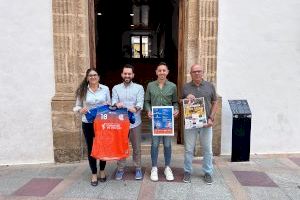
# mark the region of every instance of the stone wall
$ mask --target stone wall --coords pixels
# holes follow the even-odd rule
[[[52,100],[52,118],[54,147],[54,156],[56,162],[64,162],[77,160],[81,160],[81,148],[80,125],[79,121],[74,114],[72,110],[75,98],[74,95],[76,88],[84,76],[86,69],[89,68],[89,44],[88,17],[88,0],[52,0],[53,14],[53,26],[54,48],[55,72],[55,95]]]

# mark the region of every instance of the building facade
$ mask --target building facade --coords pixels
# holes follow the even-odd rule
[[[206,79],[216,84],[220,105],[214,135],[214,155],[231,153],[231,115],[227,99],[248,99],[253,114],[251,144],[251,153],[291,153],[300,152],[300,147],[297,143],[300,137],[297,131],[300,127],[299,120],[298,103],[300,99],[298,74],[300,75],[298,67],[300,60],[299,41],[298,10],[300,6],[297,0],[279,1],[233,1],[227,2],[215,0],[179,0],[178,82],[179,94],[181,85],[190,80],[189,69],[192,64],[199,63],[205,67]],[[12,5],[1,3],[1,26],[6,28],[0,33],[1,47],[1,70],[0,77],[1,85],[0,98],[1,104],[0,165],[11,164],[61,162],[81,160],[83,139],[80,137],[80,122],[72,111],[75,99],[74,93],[85,72],[93,63],[93,37],[91,33],[91,1],[81,0],[49,0],[45,1],[29,0],[25,6],[22,0],[15,0]]]

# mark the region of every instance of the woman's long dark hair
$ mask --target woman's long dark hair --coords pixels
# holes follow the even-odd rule
[[[91,71],[95,71],[94,69],[90,68],[88,69],[87,69],[85,77],[77,89],[75,95],[77,98],[78,96],[81,101],[86,97],[86,95],[88,87],[88,76]]]

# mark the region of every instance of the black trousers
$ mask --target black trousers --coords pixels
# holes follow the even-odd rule
[[[82,122],[82,128],[85,138],[85,140],[87,145],[88,155],[89,165],[92,172],[92,174],[97,174],[97,160],[93,157],[91,155],[92,148],[94,136],[95,136],[94,132],[93,123],[86,123]],[[105,169],[106,163],[106,161],[104,161],[100,160],[100,169],[101,171]]]

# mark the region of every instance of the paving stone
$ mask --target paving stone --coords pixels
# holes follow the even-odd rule
[[[14,195],[21,196],[36,196],[41,197],[45,196],[57,186],[63,179],[44,178],[34,178],[32,179],[22,187],[15,192],[14,191]]]
[[[103,193],[104,189],[107,185],[107,182],[103,183],[101,183],[99,182],[98,186],[95,187],[91,186],[90,181],[90,175],[89,177],[86,173],[86,176],[77,181],[73,184],[72,183],[71,187],[66,190],[63,196],[69,198],[97,198]]]
[[[228,161],[229,162],[226,162],[231,170],[236,171],[261,171],[261,166],[260,168],[259,164],[252,160],[245,162],[231,162],[229,158]]]
[[[69,198],[98,198],[101,194],[108,183],[113,178],[113,174],[115,167],[115,166],[114,162],[109,161],[111,162],[107,162],[107,164],[105,170],[107,177],[107,181],[103,183],[99,182],[98,186],[95,187],[91,186],[90,182],[91,176],[91,171],[89,167],[87,161],[87,169],[83,172],[78,180],[77,180],[65,191],[63,196]]]
[[[276,158],[263,158],[265,159],[260,158],[256,158],[254,159],[253,159],[259,166],[265,169],[269,169],[272,170],[270,169],[281,168],[286,168],[286,167],[281,161]]]
[[[300,157],[290,157],[288,158],[300,167]]]
[[[99,198],[108,199],[118,199],[127,200],[137,199],[138,197],[142,181],[118,181],[112,180],[108,182],[102,192],[99,196]]]
[[[0,194],[6,195],[10,195],[24,185],[29,181],[30,181],[31,178],[30,177],[14,176],[13,174],[10,176],[1,176],[0,179]]]
[[[155,198],[156,199],[162,200],[165,199],[167,200],[172,199],[186,199],[186,196],[188,192],[190,189],[190,185],[182,182],[181,183],[167,182],[160,182],[156,185]]]
[[[285,171],[267,172],[267,173],[281,189],[284,193],[292,199],[297,200],[299,200],[300,198],[300,172],[298,171],[293,171],[283,170]]]
[[[268,176],[267,174],[263,172],[251,171],[233,171],[234,174],[239,182],[244,186],[256,186],[273,187],[278,187]]]
[[[262,187],[246,187],[246,190],[251,200],[290,200],[290,198],[278,188]]]
[[[23,168],[16,167],[15,169],[14,176],[21,177],[33,177],[38,178],[47,177],[64,178],[70,174],[76,167],[76,165],[72,164],[68,164],[70,165],[33,165],[32,167],[26,166]]]
[[[211,185],[207,185],[206,183],[202,182],[201,183],[195,184],[191,184],[191,190],[188,194],[186,199],[190,200],[194,199],[209,200],[213,199],[216,200],[230,200],[234,199],[228,188],[225,184],[220,184],[214,183]]]

